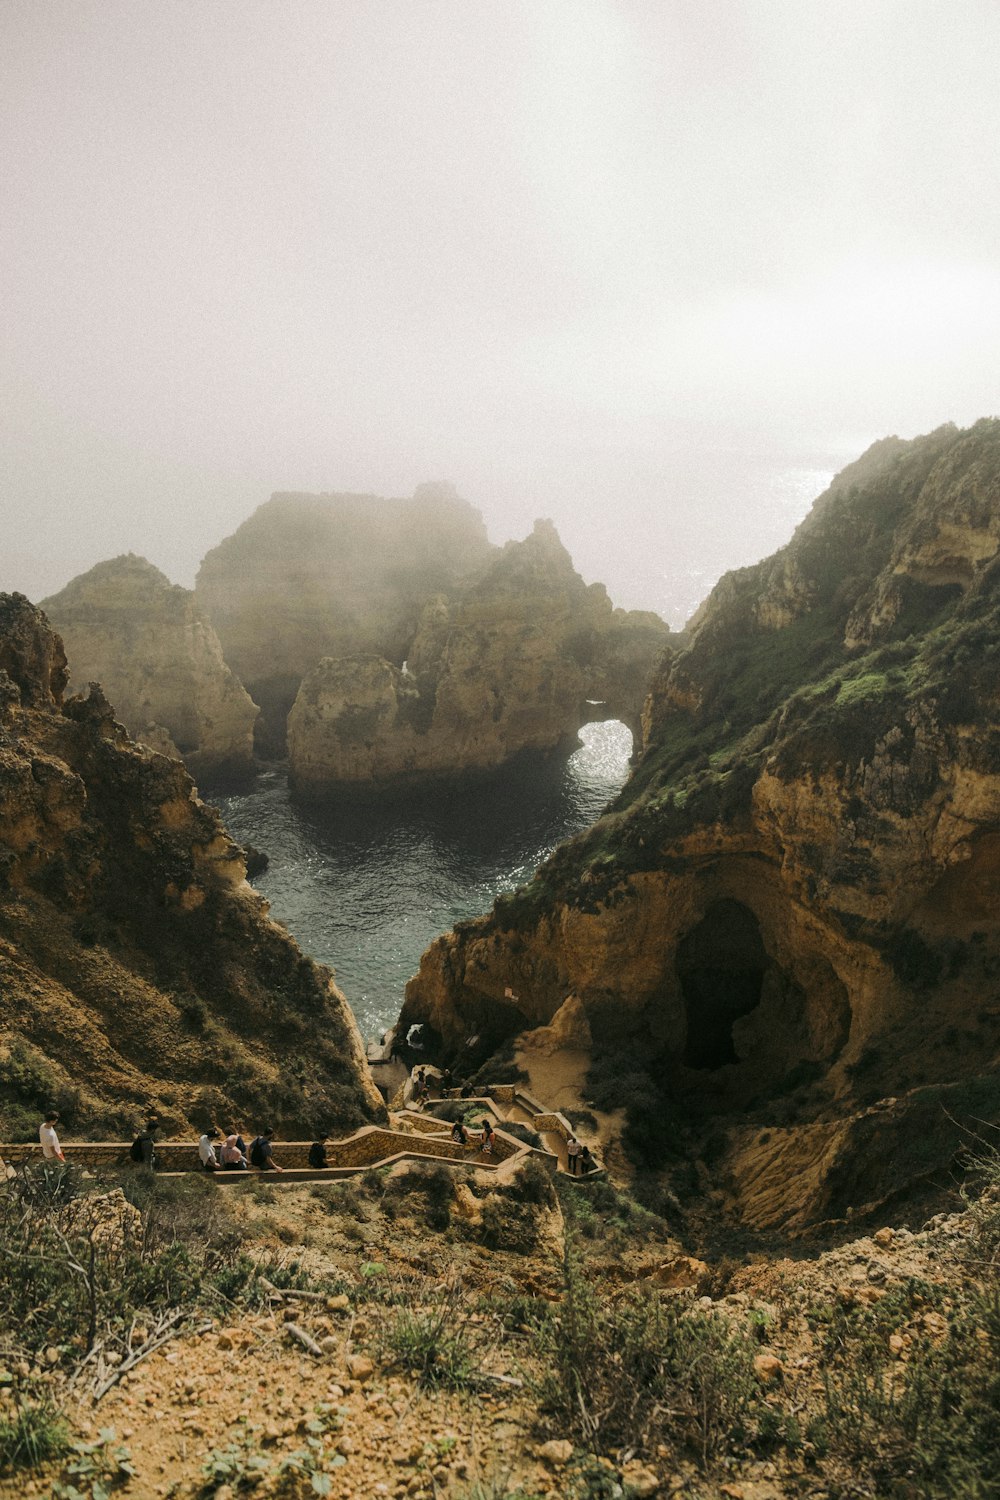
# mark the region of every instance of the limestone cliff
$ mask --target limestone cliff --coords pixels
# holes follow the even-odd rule
[[[246,777],[253,770],[253,727],[259,711],[224,661],[218,638],[189,591],[176,586],[146,560],[131,554],[98,564],[41,605],[64,641],[68,657],[71,688],[79,690],[98,680],[130,733],[164,754],[182,756],[191,774],[203,783]]]
[[[509,543],[485,573],[450,601],[441,595],[426,605],[406,654],[405,670],[374,654],[323,659],[304,680],[289,718],[289,772],[296,788],[313,794],[350,785],[378,785],[429,776],[492,770],[521,754],[575,746],[578,728],[592,718],[621,718],[639,734],[641,707],[652,671],[670,634],[657,615],[614,610],[602,584],[585,585],[550,522],[538,522],[526,541]]]
[[[287,716],[303,678],[321,658],[373,652],[399,664],[404,660],[425,603],[433,594],[450,591],[495,554],[480,514],[445,484],[420,485],[410,501],[352,494],[276,494],[203,560],[196,584],[197,597],[219,634],[227,661],[262,708],[257,741],[262,755],[284,755]]]
[[[37,1128],[38,1110],[56,1104],[73,1134],[122,1132],[146,1109],[155,1110],[168,1128],[214,1120],[254,1128],[269,1120],[281,1131],[311,1130],[324,1121],[348,1126],[381,1113],[352,1015],[328,972],[303,956],[287,933],[268,918],[266,903],[246,884],[243,852],[230,841],[214,810],[200,801],[183,766],[130,739],[98,687],[64,701],[67,671],[63,646],[42,615],[19,594],[0,597],[0,1138],[15,1139]]]
[[[1000,421],[983,421],[964,432],[949,426],[910,443],[887,439],[838,477],[784,550],[723,579],[698,614],[684,648],[667,656],[645,709],[643,757],[618,801],[593,829],[556,851],[530,886],[498,901],[490,915],[436,941],[408,989],[401,1023],[427,1022],[452,1056],[472,1034],[486,1041],[549,1023],[570,994],[582,1007],[598,1058],[618,1057],[621,1073],[641,1074],[654,1112],[716,1113],[731,1133],[715,1142],[715,1172],[731,1181],[745,1219],[771,1225],[842,1213],[946,1162],[958,1136],[947,1120],[1000,1117],[1000,810]],[[747,1142],[781,1127],[791,1138],[755,1153]],[[809,1122],[811,1138],[788,1125]]]

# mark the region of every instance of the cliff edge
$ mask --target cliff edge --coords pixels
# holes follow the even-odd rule
[[[57,1106],[73,1134],[122,1134],[144,1111],[154,1111],[167,1129],[215,1121],[252,1127],[270,1119],[282,1131],[309,1131],[324,1123],[349,1128],[384,1112],[367,1072],[357,1025],[329,973],[302,955],[289,935],[267,917],[267,904],[246,884],[243,852],[229,839],[214,810],[201,802],[183,765],[131,740],[99,688],[64,699],[68,675],[63,645],[41,612],[18,594],[0,596],[0,1137],[15,1141],[35,1134],[40,1109]]]
[[[988,419],[963,432],[949,425],[911,443],[888,438],[839,475],[785,548],[761,564],[725,576],[698,613],[683,649],[668,653],[645,707],[643,756],[618,800],[594,828],[557,850],[528,887],[499,899],[489,915],[437,940],[408,989],[400,1025],[424,1022],[453,1058],[476,1036],[479,1048],[550,1023],[571,996],[605,1065],[591,1072],[590,1091],[643,1100],[631,1110],[632,1154],[663,1161],[682,1122],[714,1117],[714,1167],[748,1223],[789,1226],[853,1211],[943,1168],[957,1140],[946,1119],[996,1118],[1000,1110],[1000,677],[1000,422]]]

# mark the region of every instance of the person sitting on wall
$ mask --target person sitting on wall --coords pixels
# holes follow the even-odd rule
[[[468,1130],[460,1118],[453,1123],[451,1131],[451,1140],[455,1143],[466,1147],[469,1143],[469,1134]]]
[[[262,1170],[274,1170],[280,1172],[285,1170],[273,1160],[272,1142],[274,1133],[272,1128],[268,1127],[250,1143],[250,1164]]]
[[[311,1144],[308,1155],[308,1163],[310,1168],[317,1169],[325,1169],[330,1166],[326,1154],[326,1142],[329,1136],[325,1133],[320,1133],[315,1141]]]
[[[145,1123],[142,1130],[134,1140],[130,1149],[130,1157],[132,1161],[142,1164],[150,1170],[155,1170],[157,1166],[157,1159],[155,1149],[155,1139],[158,1128],[158,1123],[156,1119],[150,1118]]]
[[[231,1133],[227,1136],[220,1153],[222,1170],[244,1170],[248,1168],[248,1163],[239,1134]]]
[[[200,1138],[198,1146],[199,1159],[204,1170],[210,1172],[218,1170],[219,1163],[214,1142],[219,1139],[220,1133],[216,1127],[210,1126]]]

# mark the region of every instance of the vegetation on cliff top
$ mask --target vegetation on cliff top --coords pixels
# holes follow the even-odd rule
[[[738,827],[763,766],[787,779],[870,762],[885,735],[898,727],[907,735],[918,717],[946,737],[962,726],[960,752],[985,771],[1000,769],[1000,747],[992,716],[1000,663],[1000,562],[985,545],[974,568],[962,559],[961,527],[997,530],[1000,507],[1000,421],[982,421],[965,433],[948,426],[912,443],[882,443],[840,475],[784,549],[757,565],[726,575],[690,625],[685,648],[668,653],[650,696],[647,740],[640,761],[618,799],[594,827],[557,850],[527,887],[498,899],[491,921],[500,928],[532,926],[541,913],[562,900],[588,911],[609,900],[629,873],[662,867],[663,850],[697,828],[717,822]],[[947,538],[930,557],[922,556],[939,529]]]
[[[764,1480],[788,1495],[974,1497],[993,1494],[1000,1483],[997,1151],[979,1143],[977,1192],[961,1215],[935,1217],[918,1233],[893,1228],[806,1259],[701,1262],[678,1254],[661,1220],[606,1183],[564,1186],[558,1202],[541,1168],[496,1193],[474,1176],[457,1184],[445,1174],[412,1172],[280,1192],[266,1184],[222,1193],[212,1182],[166,1183],[144,1173],[117,1186],[36,1170],[0,1186],[0,1292],[11,1315],[0,1335],[0,1491],[22,1494],[33,1471],[66,1500],[152,1484],[170,1462],[172,1495],[205,1498],[228,1484],[234,1494],[357,1496],[389,1474],[412,1494],[520,1500],[557,1490],[569,1500],[630,1500],[681,1489],[706,1500]],[[311,1225],[307,1235],[286,1217],[299,1211]],[[485,1438],[481,1418],[508,1425]],[[531,1232],[512,1244],[507,1223]]]

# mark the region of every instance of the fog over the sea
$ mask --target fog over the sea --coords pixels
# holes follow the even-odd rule
[[[655,607],[677,622],[724,567],[753,560],[783,542],[832,471],[889,431],[904,436],[1000,411],[1000,5],[990,0],[269,0],[5,0],[0,10],[0,286],[0,451],[2,459],[0,586],[41,598],[99,559],[132,549],[189,585],[201,556],[278,488],[408,494],[422,480],[447,477],[482,510],[494,540],[524,534],[538,514],[552,517],[583,574],[606,580],[617,603]]]

